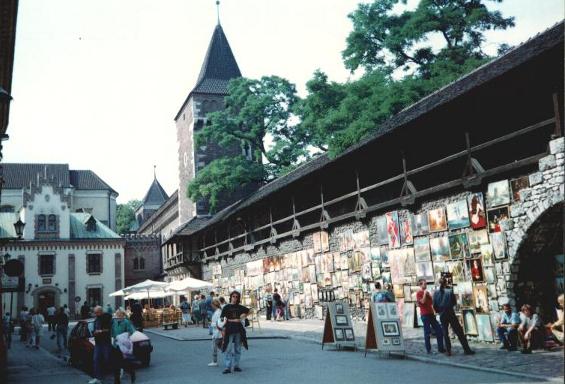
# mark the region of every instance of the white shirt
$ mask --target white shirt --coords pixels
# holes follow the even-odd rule
[[[218,327],[223,328],[225,323],[221,321],[220,317],[221,313],[221,309],[217,309],[213,314],[211,321],[212,330],[213,332],[212,339],[218,339],[222,338],[222,335],[220,329],[218,329]]]
[[[53,306],[51,306],[47,308],[47,312],[48,316],[54,316],[56,312],[56,308]]]

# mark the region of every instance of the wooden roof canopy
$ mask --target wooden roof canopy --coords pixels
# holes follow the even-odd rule
[[[247,198],[221,211],[197,227],[191,226],[185,230],[181,227],[169,242],[196,235],[203,237],[203,248],[234,234],[235,222],[263,216],[254,223],[254,228],[264,226],[268,232],[270,223],[295,212],[307,211],[314,206],[320,207],[321,195],[326,202],[341,196],[351,194],[353,209],[361,193],[371,210],[390,209],[401,206],[404,200],[398,196],[408,180],[418,193],[407,193],[416,196],[423,190],[432,194],[439,184],[449,188],[461,188],[461,180],[470,157],[464,155],[468,148],[475,147],[473,157],[479,158],[480,166],[487,170],[496,168],[497,177],[512,169],[501,165],[514,162],[516,167],[530,168],[547,149],[547,142],[551,135],[561,135],[562,127],[558,112],[562,112],[563,100],[563,22],[546,31],[405,109],[383,124],[378,131],[332,160],[323,154],[290,173],[269,183]],[[331,212],[330,217],[342,216],[345,211],[342,206]],[[306,213],[313,219],[320,216],[320,209]],[[480,182],[486,181],[495,174],[488,171]],[[385,186],[377,191],[371,187],[377,184]],[[374,194],[364,194],[363,188],[369,188]],[[509,140],[513,140],[511,146],[506,145]]]

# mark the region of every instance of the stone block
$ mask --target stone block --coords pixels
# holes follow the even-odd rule
[[[555,153],[556,159],[561,159],[565,158],[565,153],[557,153],[556,155]]]
[[[530,186],[535,186],[539,184],[543,181],[543,176],[541,172],[537,172],[529,175],[529,180]],[[522,194],[522,190],[520,193]]]
[[[504,220],[500,221],[500,225],[503,230],[505,231],[509,231],[513,229],[514,227],[514,221],[511,219],[506,219],[508,220]]]
[[[510,208],[510,216],[514,218],[515,218],[522,215],[523,214],[523,210],[521,206],[518,204],[512,204]]]
[[[565,152],[565,137],[561,137],[550,141],[549,145],[550,151],[551,155],[552,154],[562,153]]]
[[[562,158],[558,159],[556,159],[556,166],[563,166],[563,165],[565,162],[565,160]]]
[[[556,167],[556,161],[555,156],[551,154],[540,159],[539,162],[539,170],[543,172],[549,169]]]

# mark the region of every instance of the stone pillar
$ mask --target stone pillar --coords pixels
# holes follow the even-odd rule
[[[25,305],[25,290],[27,290],[27,286],[24,286],[24,291],[17,292],[17,295],[16,308],[14,309],[14,313],[19,313],[21,309],[21,307]],[[22,275],[22,276],[26,277],[25,264],[25,255],[20,255],[22,256],[18,256],[18,260],[24,265],[24,271]],[[29,282],[25,282],[26,284]]]
[[[116,252],[115,257],[115,289],[116,291],[122,288],[122,269],[121,254]],[[115,306],[118,307],[122,305],[122,297],[116,295],[115,300]]]
[[[69,254],[68,259],[68,305],[70,313],[73,317],[76,313],[76,305],[75,298],[76,294],[75,269],[75,254]]]

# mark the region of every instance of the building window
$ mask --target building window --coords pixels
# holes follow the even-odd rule
[[[46,216],[42,214],[37,216],[37,231],[40,232],[45,232],[47,228],[46,220]]]
[[[57,216],[52,214],[48,216],[47,229],[49,232],[53,232],[57,231]]]
[[[96,219],[92,216],[90,216],[90,217],[86,223],[86,228],[88,232],[95,232],[97,228],[97,226]]]
[[[145,259],[142,257],[135,257],[133,260],[133,269],[136,270],[144,270],[145,268]]]
[[[100,254],[88,254],[87,257],[87,273],[90,274],[98,274],[102,272],[102,255]]]
[[[55,271],[54,264],[54,255],[39,255],[39,274],[42,275],[54,275]]]
[[[98,305],[102,305],[102,300],[101,302],[102,294],[102,289],[100,288],[88,288],[87,291],[87,301],[90,307],[93,307]]]

